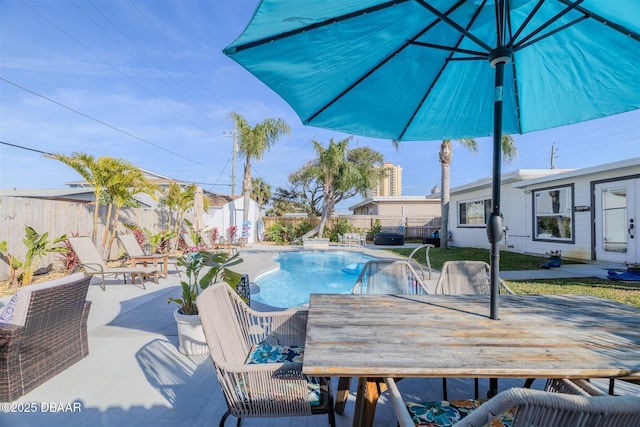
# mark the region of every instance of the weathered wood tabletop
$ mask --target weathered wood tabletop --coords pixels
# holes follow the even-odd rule
[[[384,388],[381,377],[456,377],[575,378],[640,377],[640,309],[599,298],[579,295],[551,296],[500,295],[500,320],[489,319],[489,295],[449,296],[435,295],[343,295],[312,294],[310,300],[303,372],[310,375],[327,376],[360,377],[353,425],[371,425],[378,395]]]

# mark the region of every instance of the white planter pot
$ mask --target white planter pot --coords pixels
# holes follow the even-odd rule
[[[177,309],[173,314],[177,324],[179,342],[178,351],[185,355],[197,355],[208,354],[209,351],[200,319],[198,315],[186,315],[180,314]]]

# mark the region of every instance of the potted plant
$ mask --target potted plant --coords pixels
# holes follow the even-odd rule
[[[199,293],[211,284],[222,280],[235,288],[242,278],[241,274],[227,268],[243,261],[237,253],[231,256],[227,253],[213,253],[205,251],[201,251],[193,253],[189,253],[178,259],[178,264],[186,269],[187,281],[181,281],[182,294],[180,298],[169,298],[167,303],[175,303],[179,306],[174,313],[174,317],[177,323],[179,343],[178,349],[182,354],[191,355],[206,354],[208,350],[198,313],[197,300]],[[209,268],[200,278],[203,267]]]

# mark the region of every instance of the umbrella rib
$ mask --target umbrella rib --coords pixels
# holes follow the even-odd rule
[[[547,35],[544,35],[534,40],[534,42],[526,43],[533,38],[552,24],[568,13],[576,8],[583,0],[579,0],[578,2],[572,4],[559,13],[539,27],[533,31],[513,46],[513,50],[518,50],[522,48],[522,45],[526,44],[529,45],[535,42],[543,39],[548,37],[548,35],[554,34],[560,30],[555,30]],[[560,28],[564,29],[568,26],[566,25]]]
[[[411,41],[408,43],[415,45],[431,48],[449,51],[457,53],[467,54],[476,56],[472,59],[487,59],[489,55],[488,53],[466,49],[461,49],[457,47],[453,47],[440,45],[429,43],[417,41]]]
[[[640,34],[630,30],[622,25],[612,22],[608,19],[603,17],[584,7],[580,6],[576,2],[575,9],[583,13],[589,17],[627,36],[628,36],[637,41],[640,41]],[[568,0],[557,0],[566,5],[574,5],[574,3]]]
[[[232,54],[268,43],[294,36],[298,34],[324,27],[339,22],[348,20],[366,14],[379,11],[412,0],[393,0],[378,5],[363,9],[358,10],[341,16],[330,18],[324,21],[311,24],[289,31],[250,42],[233,47],[225,49],[225,54]]]
[[[483,41],[475,36],[466,29],[462,27],[454,21],[434,7],[427,3],[423,0],[417,0],[418,3],[427,9],[432,13],[461,33],[489,52],[493,49]]]
[[[312,121],[319,115],[349,92],[355,87],[367,78],[394,57],[401,51],[406,48],[410,44],[415,43],[415,40],[429,31],[440,22],[440,20],[436,20],[421,30],[404,43],[393,52],[376,64],[377,65],[364,74],[340,93],[304,120],[303,123],[308,124]],[[446,15],[450,14],[463,4],[464,4],[464,0],[462,0],[447,10]]]
[[[397,140],[402,140],[409,127],[413,122],[418,112],[431,92],[444,71],[448,63],[453,60],[452,56],[457,51],[462,51],[459,47],[463,40],[467,31],[473,24],[479,15],[480,13],[480,8],[478,8],[467,24],[467,28],[463,31],[454,47],[450,48],[450,53],[436,76],[415,109],[414,110],[399,136]],[[487,53],[486,56],[478,58],[473,57],[463,58],[466,60],[487,59],[488,55]],[[447,11],[447,15],[453,12],[461,3],[458,3],[455,7]],[[433,45],[434,48],[441,48],[441,46]],[[476,53],[483,55],[480,51]],[[421,42],[415,43],[419,45]]]
[[[563,31],[563,30],[587,19],[588,19],[587,15],[582,17],[578,18],[573,21],[562,26],[539,37],[529,41],[525,43],[524,40],[517,44],[513,47],[514,51],[523,49],[538,42],[547,38],[559,32]]]
[[[545,0],[539,0],[535,7],[534,7],[518,29],[512,36],[509,45],[513,45],[513,43],[519,36],[531,20],[544,3]]]

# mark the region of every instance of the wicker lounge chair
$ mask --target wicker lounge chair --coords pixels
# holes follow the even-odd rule
[[[177,258],[164,254],[154,254],[146,255],[133,234],[123,234],[118,236],[118,238],[129,258],[131,266],[141,263],[145,263],[150,261],[155,261],[156,264],[160,263],[174,266],[179,275],[181,275],[177,262]],[[166,273],[164,278],[167,278]]]
[[[491,285],[490,282],[490,267],[487,263],[480,261],[448,261],[443,264],[442,270],[435,288],[435,294],[456,295],[483,294],[490,294]],[[501,293],[514,294],[501,279]],[[443,378],[443,399],[447,401],[447,389],[446,378]],[[478,379],[475,379],[475,397],[479,398],[479,384]]]
[[[551,391],[532,390],[523,388],[511,388],[498,394],[484,403],[476,401],[452,402],[427,402],[419,404],[404,402],[393,378],[385,379],[394,411],[401,427],[414,427],[420,420],[420,415],[429,417],[428,413],[438,413],[438,408],[446,409],[446,416],[427,424],[434,427],[441,425],[467,427],[494,426],[505,425],[501,420],[509,421],[508,425],[556,427],[586,427],[590,426],[607,427],[636,426],[640,425],[640,396],[590,396],[585,393],[575,394],[581,388],[572,386],[570,382]]]
[[[126,274],[131,274],[132,284],[137,276],[144,289],[144,276],[153,276],[157,285],[158,283],[158,268],[151,266],[146,267],[142,266],[130,267],[108,267],[102,259],[97,249],[89,237],[83,236],[77,237],[68,237],[68,240],[86,273],[92,275],[100,275],[102,280],[101,285],[102,289],[106,291],[105,274],[123,275],[125,284],[126,284]]]
[[[32,390],[85,357],[89,354],[87,335],[87,319],[91,304],[86,297],[91,276],[86,276],[81,272],[57,280],[31,285],[21,288],[8,303],[0,316],[0,401],[7,402],[12,401]]]
[[[218,379],[227,403],[228,409],[219,422],[222,427],[229,415],[238,417],[238,426],[242,418],[300,416],[319,414],[328,414],[330,426],[335,426],[330,378],[311,378],[302,374],[302,360],[306,331],[307,311],[257,312],[248,307],[232,288],[225,283],[218,283],[210,286],[202,292],[197,301],[199,313]]]

